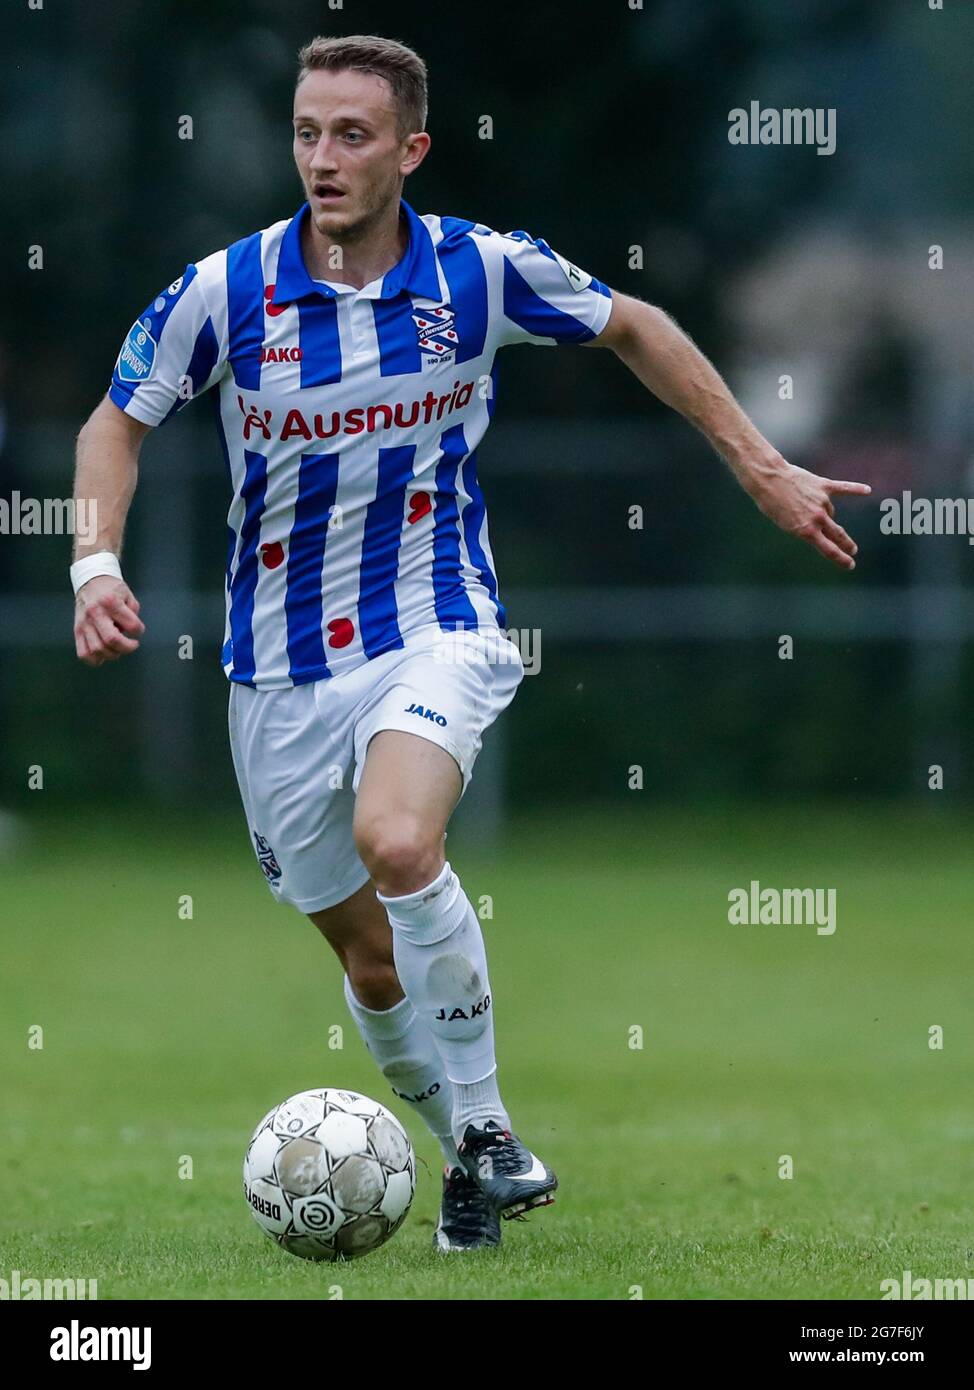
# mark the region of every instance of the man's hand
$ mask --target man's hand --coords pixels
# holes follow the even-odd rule
[[[872,491],[868,484],[824,478],[787,463],[779,454],[769,463],[744,473],[736,468],[739,479],[761,511],[785,531],[811,544],[822,555],[844,569],[855,569],[856,544],[835,518],[832,496],[867,495]]]
[[[96,576],[83,585],[76,596],[74,632],[77,656],[86,664],[95,667],[138,649],[139,643],[135,638],[146,630],[138,615],[140,604],[124,582],[112,576]]]
[[[610,347],[648,389],[702,432],[761,510],[783,530],[807,541],[828,559],[847,570],[855,569],[856,544],[835,520],[831,495],[869,495],[869,485],[823,478],[787,463],[752,424],[712,365],[664,310],[622,294],[613,293],[610,317],[602,333],[585,345]]]

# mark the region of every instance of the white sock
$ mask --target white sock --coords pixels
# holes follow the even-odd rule
[[[433,1037],[454,1091],[452,1131],[458,1143],[468,1123],[483,1125],[489,1118],[510,1129],[510,1119],[502,1104],[497,1085],[492,1005],[485,947],[479,920],[448,862],[435,880],[421,891],[397,897],[377,896],[387,912],[392,929],[395,967],[408,999]]]
[[[347,1004],[364,1042],[395,1094],[413,1108],[438,1140],[446,1162],[451,1166],[460,1166],[452,1133],[453,1089],[432,1036],[416,1014],[409,1000],[405,998],[388,1010],[376,1011],[367,1008],[356,998],[347,975],[344,979],[344,991]]]

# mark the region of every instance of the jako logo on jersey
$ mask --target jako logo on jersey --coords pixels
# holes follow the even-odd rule
[[[120,352],[117,364],[118,373],[121,380],[131,382],[140,382],[145,380],[150,374],[154,361],[157,345],[150,332],[151,320],[147,318],[141,322],[137,320],[132,326]]]
[[[403,711],[425,718],[441,726],[446,726],[448,721],[445,717],[435,711],[414,702]]]
[[[282,443],[296,436],[306,440],[331,438],[339,434],[354,435],[395,428],[410,429],[419,423],[428,424],[466,406],[473,396],[476,383],[454,381],[452,390],[438,396],[429,390],[423,398],[393,406],[385,403],[353,408],[342,413],[335,411],[310,416],[311,425],[301,410],[294,408],[288,411],[277,437]],[[271,439],[272,410],[261,410],[255,405],[245,406],[242,395],[237,394],[237,402],[244,417],[243,438],[249,440],[252,428],[259,429],[265,438]]]
[[[420,349],[425,352],[429,352],[439,359],[456,350],[459,340],[455,328],[455,312],[449,304],[411,315],[417,328],[418,342]]]
[[[260,363],[287,362],[296,362],[303,359],[303,350],[298,346],[286,347],[262,347],[260,354]]]
[[[457,1006],[448,1013],[443,1007],[433,1016],[437,1021],[452,1021],[458,1019],[471,1019],[482,1015],[489,1009],[491,1000],[489,994],[480,1001],[474,1003],[468,1012]]]
[[[254,840],[261,869],[269,882],[274,882],[282,876],[282,871],[278,863],[274,852],[267,842],[258,832],[254,831]]]

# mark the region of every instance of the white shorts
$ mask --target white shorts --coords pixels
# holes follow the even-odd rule
[[[457,761],[466,791],[485,730],[511,701],[525,672],[518,648],[499,631],[445,633],[431,626],[409,635],[404,648],[381,655],[346,673],[285,689],[262,691],[231,681],[229,713],[230,748],[254,848],[273,896],[308,914],[338,904],[356,892],[370,877],[355,848],[352,831],[354,803],[370,739],[381,730],[398,730],[418,735],[445,749]]]

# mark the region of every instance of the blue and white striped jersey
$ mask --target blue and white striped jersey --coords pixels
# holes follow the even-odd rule
[[[300,227],[309,207],[190,266],[136,320],[118,356],[109,395],[118,407],[147,425],[158,425],[211,386],[232,495],[228,516],[224,668],[230,679],[264,690],[328,678],[403,644],[404,636],[424,627],[485,629],[504,625],[475,455],[493,413],[494,359],[498,348],[511,343],[585,342],[603,331],[612,308],[609,289],[521,230],[502,235],[481,224],[432,214],[420,217],[403,201],[410,243],[399,264],[358,291],[310,279],[301,254]]]

